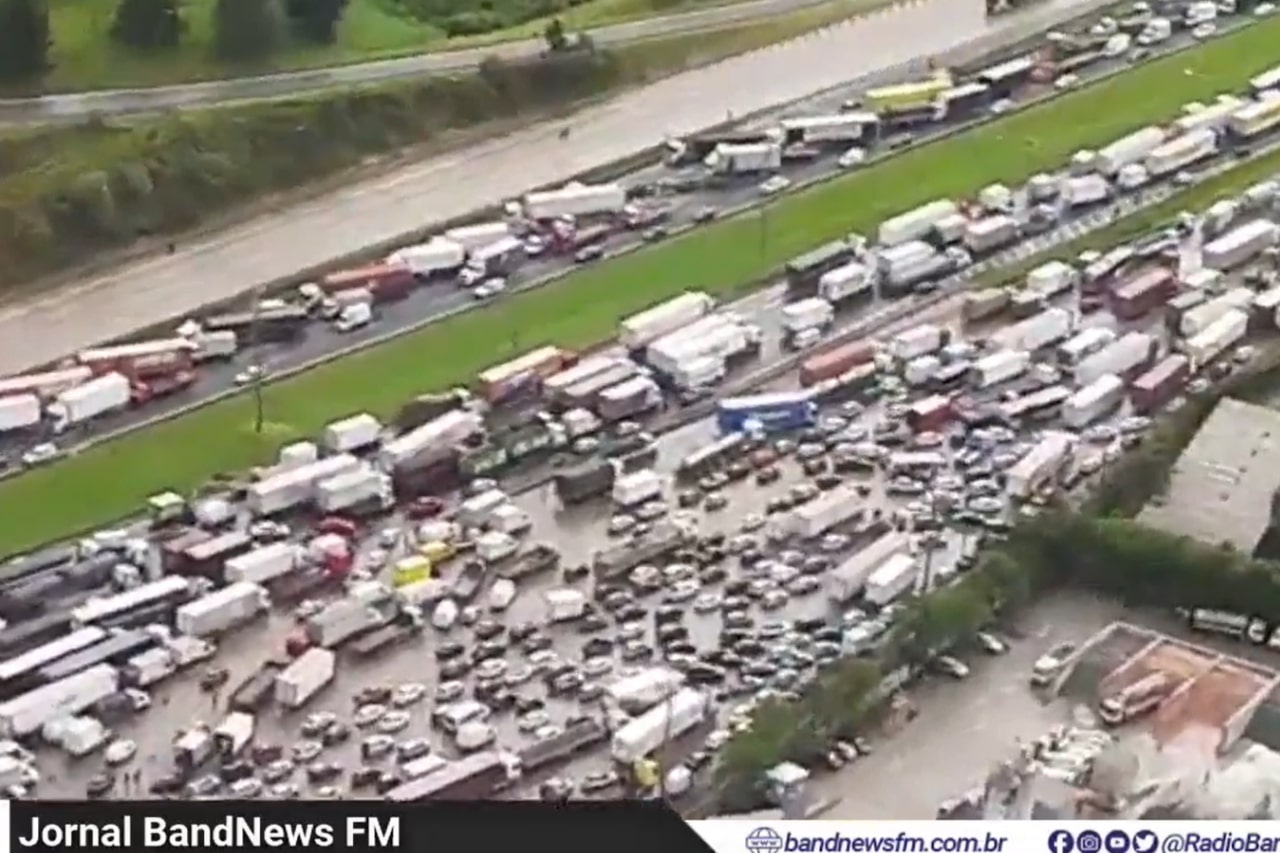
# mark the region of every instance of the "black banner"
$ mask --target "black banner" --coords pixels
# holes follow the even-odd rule
[[[540,844],[562,853],[705,853],[710,848],[672,811],[660,803],[631,801],[552,804],[519,801],[499,802],[397,804],[359,800],[328,802],[263,802],[241,801],[99,803],[12,802],[9,852],[144,850],[221,851],[395,851],[462,853],[523,853]]]

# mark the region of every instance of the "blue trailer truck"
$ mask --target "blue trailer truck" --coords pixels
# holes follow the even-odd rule
[[[780,432],[801,429],[813,425],[817,415],[817,407],[808,391],[789,391],[723,399],[717,406],[717,424],[722,434],[759,431],[766,432]]]

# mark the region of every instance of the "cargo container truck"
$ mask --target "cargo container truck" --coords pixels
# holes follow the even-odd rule
[[[716,303],[712,297],[702,292],[688,292],[628,317],[620,323],[617,337],[621,345],[632,351],[640,350],[659,338],[706,316],[714,309]]]
[[[931,106],[939,95],[952,87],[953,81],[949,73],[944,71],[929,79],[878,87],[865,92],[862,100],[865,108],[882,116]]]
[[[665,487],[665,478],[656,472],[649,470],[642,470],[616,478],[611,491],[612,501],[619,507],[633,507],[661,497]]]
[[[0,630],[0,654],[7,656],[17,655],[64,635],[69,631],[83,626],[74,624],[71,610],[59,609],[16,623]]]
[[[1052,485],[1071,460],[1076,446],[1076,437],[1069,433],[1060,431],[1049,431],[1044,434],[1031,450],[1008,470],[1006,478],[1006,494],[1017,500],[1024,500]]]
[[[921,568],[917,560],[909,554],[896,554],[888,559],[873,571],[867,579],[863,593],[864,599],[875,606],[883,607],[913,590],[920,575]]]
[[[1176,137],[1153,150],[1145,157],[1143,164],[1150,175],[1157,178],[1170,175],[1216,154],[1218,150],[1218,135],[1213,129],[1202,129]]]
[[[610,752],[613,760],[621,764],[629,765],[651,754],[668,742],[680,738],[708,719],[712,711],[712,704],[707,696],[691,688],[682,688],[662,703],[632,719],[614,732]]]
[[[896,335],[888,343],[888,352],[894,358],[903,362],[938,351],[948,343],[950,338],[949,331],[935,324],[921,324]]]
[[[256,516],[269,516],[295,509],[315,499],[317,483],[359,469],[362,464],[357,458],[348,454],[339,454],[272,474],[250,485],[246,493],[245,502],[248,509]]]
[[[692,361],[707,359],[720,362],[726,362],[758,353],[761,342],[761,331],[757,326],[742,323],[737,317],[713,315],[672,334],[659,339],[649,346],[646,358],[650,366],[673,379],[685,372]]]
[[[120,670],[121,683],[133,688],[144,688],[157,683],[176,673],[177,669],[171,652],[165,647],[155,647],[135,655],[127,660]]]
[[[858,251],[857,244],[851,240],[835,240],[794,258],[787,262],[784,269],[789,293],[800,297],[816,295],[820,279],[827,273],[853,261]]]
[[[1011,380],[1023,374],[1029,369],[1031,362],[1030,352],[1022,350],[1001,350],[979,359],[974,363],[971,374],[972,384],[979,389],[985,389]]]
[[[951,270],[953,266],[948,255],[924,241],[915,240],[896,244],[878,251],[877,260],[882,288],[886,293],[899,294],[906,291],[914,284],[940,276]]]
[[[589,749],[608,740],[609,734],[604,724],[592,717],[578,719],[565,726],[563,731],[547,739],[535,742],[519,751],[519,764],[523,774],[529,774],[567,760],[576,754]]]
[[[385,794],[384,798],[392,802],[471,801],[489,798],[519,778],[519,756],[494,750],[485,750],[448,762],[445,767],[420,778],[409,781]]]
[[[1231,116],[1247,103],[1234,95],[1220,95],[1214,103],[1207,105],[1199,103],[1184,105],[1184,115],[1173,122],[1174,129],[1179,133],[1184,135],[1206,130],[1221,132],[1225,130],[1232,117]]]
[[[550,220],[568,217],[585,217],[620,213],[627,204],[627,194],[625,188],[618,183],[584,184],[575,182],[556,190],[529,192],[523,197],[522,207],[525,217],[534,220]]]
[[[267,661],[257,668],[250,676],[233,688],[229,697],[228,704],[229,710],[247,713],[257,713],[272,700],[279,674],[286,666],[277,661]]]
[[[686,684],[686,678],[681,672],[664,666],[654,666],[644,668],[634,674],[625,676],[605,687],[605,700],[628,714],[639,714],[670,698]]]
[[[283,305],[251,311],[222,314],[204,318],[201,322],[207,333],[217,334],[223,332],[235,333],[241,346],[253,346],[260,343],[285,343],[293,341],[302,335],[312,318],[307,308],[301,305]]]
[[[1177,396],[1184,389],[1191,374],[1191,363],[1186,356],[1172,353],[1134,381],[1130,389],[1130,396],[1135,412],[1142,415],[1148,415],[1158,410]]]
[[[1159,342],[1153,336],[1140,332],[1131,332],[1078,362],[1073,370],[1073,376],[1078,385],[1085,386],[1107,374],[1114,374],[1127,381],[1131,380],[1149,368],[1158,354]]]
[[[1164,268],[1153,268],[1142,272],[1113,290],[1111,296],[1112,311],[1122,320],[1136,320],[1171,299],[1177,293],[1177,281],[1172,272]]]
[[[1116,334],[1110,329],[1103,327],[1089,327],[1078,332],[1058,347],[1057,356],[1059,363],[1067,367],[1073,367],[1089,356],[1107,347],[1116,340]]]
[[[132,388],[129,378],[122,374],[113,372],[101,375],[57,394],[47,408],[55,434],[108,414],[122,410],[130,404]]]
[[[608,423],[638,417],[662,407],[663,399],[661,389],[655,380],[647,376],[637,376],[607,388],[598,395],[595,408],[601,418]]]
[[[931,235],[938,222],[951,217],[960,212],[959,206],[951,199],[939,199],[903,213],[882,222],[879,228],[877,240],[880,247],[889,248],[920,240]]]
[[[446,392],[422,394],[416,397],[401,407],[393,422],[395,429],[402,433],[410,431],[451,411],[467,408],[471,398],[470,392],[462,388],[456,388]]]
[[[42,683],[37,674],[43,667],[93,646],[107,639],[108,631],[98,627],[88,627],[71,632],[16,656],[7,659],[0,663],[0,700],[6,700],[38,687]]]
[[[1280,307],[1280,287],[1275,287],[1257,295],[1251,308],[1251,330],[1270,331],[1277,329],[1276,317]]]
[[[0,433],[18,432],[30,429],[39,425],[42,418],[42,406],[40,398],[36,394],[28,393],[20,395],[5,397],[0,397]]]
[[[605,459],[588,463],[571,470],[557,473],[553,481],[558,498],[563,504],[570,505],[581,503],[596,497],[607,495],[612,488],[616,475],[616,470],[613,464]]]
[[[542,381],[576,363],[577,358],[575,354],[554,346],[544,346],[529,352],[517,358],[482,371],[477,378],[477,393],[490,404],[498,405],[529,394],[535,394],[540,391]]]
[[[97,644],[45,665],[36,673],[40,683],[47,684],[57,682],[86,670],[103,664],[120,665],[139,654],[157,647],[163,635],[161,630],[152,625],[150,628],[119,631]]]
[[[320,444],[325,450],[333,454],[355,453],[372,447],[378,443],[381,437],[383,426],[378,418],[368,413],[361,413],[327,424],[323,429]]]
[[[387,623],[390,619],[385,608],[373,607],[355,598],[344,598],[332,603],[304,623],[306,637],[313,646],[328,649],[335,648],[350,639]]]
[[[316,694],[333,680],[336,669],[336,655],[332,651],[322,648],[310,648],[304,652],[277,676],[275,683],[275,699],[283,707],[289,709],[297,709],[309,702]]]
[[[395,500],[392,480],[390,476],[376,469],[366,466],[325,479],[316,484],[315,505],[320,512],[328,514],[344,513],[364,517],[388,511],[394,507]]]
[[[1280,98],[1269,97],[1244,105],[1231,114],[1227,122],[1227,129],[1236,137],[1243,140],[1250,140],[1273,130],[1280,125]]]
[[[808,387],[827,379],[833,379],[856,367],[869,364],[875,357],[875,345],[868,341],[856,341],[837,346],[814,355],[804,361],[800,369],[800,381],[803,386]]]
[[[884,534],[846,559],[829,574],[827,582],[827,596],[837,604],[844,604],[862,593],[868,580],[876,570],[894,557],[908,553],[910,549],[910,538],[908,534],[895,530]]]
[[[802,429],[813,425],[817,416],[817,406],[806,391],[783,391],[721,400],[718,404],[716,414],[718,428],[722,434],[741,432],[780,432]]]
[[[1075,429],[1083,429],[1118,407],[1125,397],[1125,383],[1121,378],[1112,374],[1105,374],[1079,390],[1062,405],[1062,422]]]
[[[965,320],[970,322],[982,320],[995,316],[1009,307],[1012,296],[1009,290],[1002,288],[989,288],[965,294],[962,310],[962,315]]]
[[[171,338],[83,350],[77,356],[77,361],[92,370],[95,376],[111,373],[119,373],[133,380],[166,375],[188,370],[193,366],[193,356],[196,345],[191,341],[182,337]]]
[[[561,557],[557,550],[545,544],[536,544],[529,549],[521,553],[498,569],[498,576],[517,581],[543,574],[554,572],[560,565]]]
[[[205,637],[218,634],[242,625],[266,613],[271,605],[267,589],[256,583],[242,581],[231,584],[181,606],[175,612],[175,628],[187,636]]]
[[[102,624],[115,617],[158,603],[170,604],[175,608],[189,599],[191,595],[191,583],[184,577],[167,577],[162,579],[118,594],[92,599],[70,611],[71,622],[80,627]]]
[[[1219,271],[1228,271],[1247,263],[1267,249],[1275,246],[1280,239],[1280,225],[1265,219],[1258,219],[1236,227],[1204,245],[1202,252],[1202,262],[1207,268]]]
[[[948,89],[939,96],[937,103],[943,119],[950,122],[963,122],[977,117],[988,109],[995,99],[991,86],[981,82],[970,82]]]
[[[513,236],[504,238],[469,251],[466,263],[459,275],[459,282],[464,286],[471,286],[482,282],[486,277],[511,275],[526,259],[526,245],[518,238]],[[563,236],[556,242],[562,251],[571,251],[604,239],[612,232],[608,226],[593,227],[560,229],[557,233]]]
[[[352,289],[363,288],[369,291],[375,304],[397,301],[406,298],[415,285],[417,280],[412,270],[407,265],[396,263],[382,263],[359,268],[339,271],[326,275],[318,282],[323,291],[331,295]]]
[[[1040,63],[1039,57],[1032,55],[1023,55],[1003,61],[977,72],[973,78],[990,87],[994,98],[1009,98],[1024,85],[1031,81],[1033,75]]]
[[[1217,322],[1220,318],[1233,311],[1248,312],[1256,295],[1251,289],[1243,287],[1235,288],[1188,311],[1183,315],[1178,324],[1178,332],[1185,338],[1195,337]]]
[[[860,262],[851,261],[828,271],[819,277],[817,283],[817,296],[838,308],[874,296],[877,274],[877,269]]]
[[[705,158],[704,164],[712,173],[722,175],[744,175],[775,171],[781,168],[783,157],[783,147],[780,143],[769,141],[767,142],[740,144],[721,144]]]
[[[4,378],[0,378],[0,398],[26,394],[35,394],[43,398],[56,398],[60,393],[83,384],[93,378],[92,369],[79,365],[56,370]]]
[[[253,548],[254,542],[247,532],[239,530],[230,530],[201,541],[195,541],[168,563],[173,573],[191,577],[202,577],[221,582],[225,576],[225,564],[227,560],[245,553]]]
[[[1198,372],[1218,358],[1243,339],[1247,333],[1249,324],[1249,316],[1246,311],[1233,309],[1228,311],[1199,333],[1187,339],[1183,345],[1183,351],[1191,362],[1192,370]]]
[[[1052,385],[1047,387],[1038,389],[1001,404],[1000,411],[1004,418],[1011,422],[1027,421],[1031,422],[1055,419],[1060,414],[1062,406],[1073,393],[1063,385]]]
[[[455,272],[465,263],[467,249],[462,243],[446,238],[436,237],[425,243],[408,246],[395,251],[387,259],[389,263],[406,266],[418,279],[426,279],[435,275]]]
[[[627,543],[617,543],[595,553],[592,560],[592,572],[598,580],[606,581],[625,574],[638,565],[660,559],[686,544],[689,538],[687,530],[673,523],[663,522],[657,524],[647,533]]]
[[[1126,165],[1143,162],[1149,155],[1158,150],[1164,145],[1168,137],[1168,131],[1159,127],[1149,126],[1133,132],[1100,149],[1096,153],[1095,163],[1098,171],[1105,175],[1115,175]]]
[[[963,234],[964,245],[972,252],[981,253],[993,251],[1007,246],[1017,241],[1021,235],[1021,229],[1016,220],[1006,215],[996,215],[969,222]]]
[[[1040,265],[1027,274],[1026,289],[1043,298],[1050,299],[1071,291],[1079,283],[1080,274],[1076,268],[1064,261],[1054,260]]]
[[[407,644],[422,635],[424,624],[420,615],[413,616],[402,614],[400,618],[357,639],[351,645],[352,652],[359,658],[369,658],[387,651],[397,646]]]
[[[908,386],[918,388],[928,386],[943,365],[942,359],[934,355],[921,355],[906,362],[902,369],[902,377]]]
[[[811,145],[834,144],[846,145],[875,140],[880,119],[874,113],[853,111],[824,115],[785,118],[779,123],[787,145],[799,143]]]
[[[844,485],[820,495],[815,499],[796,508],[778,521],[777,532],[803,539],[813,539],[836,527],[861,517],[866,507],[865,499],[861,497],[856,486]]]
[[[551,402],[566,405],[576,405],[580,389],[586,388],[591,395],[598,389],[594,384],[604,383],[602,387],[627,379],[636,374],[639,369],[631,360],[621,357],[601,355],[588,357],[569,367],[546,378],[543,382],[543,393]]]
[[[1107,201],[1112,196],[1112,188],[1109,182],[1101,175],[1090,174],[1074,177],[1064,178],[1060,185],[1060,196],[1068,207],[1082,207]]]
[[[906,414],[906,421],[910,429],[916,433],[932,431],[937,431],[946,426],[953,418],[955,414],[951,399],[944,395],[935,395],[916,401],[909,405]]]
[[[1033,351],[1056,344],[1069,336],[1075,329],[1075,318],[1071,311],[1064,308],[1050,308],[1031,317],[996,332],[991,338],[996,345],[1007,349]]]
[[[38,732],[47,722],[78,714],[119,689],[119,674],[115,667],[103,663],[57,682],[44,685],[0,704],[0,736],[8,738],[21,738]]]
[[[135,380],[131,382],[130,397],[130,405],[141,406],[177,394],[191,387],[195,383],[196,375],[194,371],[181,371],[176,373],[154,376],[144,380]]]
[[[481,416],[473,412],[461,410],[454,410],[438,417],[397,437],[384,442],[378,457],[380,466],[383,470],[398,473],[403,469],[424,469],[434,463],[443,461],[453,454],[453,448],[471,436],[481,434],[485,425]]]
[[[783,306],[781,310],[784,336],[788,344],[794,345],[800,337],[813,333],[821,334],[828,330],[834,322],[834,309],[831,303],[820,297],[809,297]]]

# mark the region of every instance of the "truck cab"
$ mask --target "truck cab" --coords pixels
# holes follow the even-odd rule
[[[368,325],[372,322],[373,317],[371,304],[364,302],[356,302],[343,307],[334,322],[335,328],[340,332],[350,332]]]

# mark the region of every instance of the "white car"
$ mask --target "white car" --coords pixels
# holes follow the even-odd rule
[[[867,155],[865,149],[855,146],[848,149],[841,154],[837,162],[838,166],[842,169],[849,169],[860,165],[866,161]]]
[[[1210,22],[1206,22],[1195,27],[1192,31],[1193,38],[1200,40],[1208,39],[1217,32],[1216,24]]]
[[[421,683],[405,683],[397,686],[393,691],[391,699],[391,705],[396,708],[403,708],[420,702],[427,694],[427,686]]]
[[[977,633],[976,638],[979,644],[987,653],[995,655],[1003,654],[1008,651],[1008,646],[1004,641],[990,633],[983,631]]]
[[[117,739],[108,744],[104,753],[104,761],[109,766],[118,766],[128,763],[137,754],[137,745],[134,741],[126,739]]]
[[[709,613],[717,611],[721,606],[723,602],[723,596],[717,593],[705,593],[694,599],[692,606],[693,610],[697,613]]]
[[[252,365],[235,375],[234,379],[235,385],[247,385],[265,377],[266,370],[260,365]]]
[[[386,713],[382,718],[378,720],[376,728],[380,733],[387,734],[393,734],[401,731],[408,726],[410,720],[410,716],[408,712],[401,710],[394,710]]]
[[[1043,686],[1049,684],[1061,671],[1076,649],[1076,644],[1067,642],[1056,645],[1034,662],[1031,675],[1031,682],[1033,686]]]
[[[1054,84],[1055,89],[1062,91],[1074,88],[1080,84],[1080,79],[1078,75],[1074,74],[1064,74],[1055,79]]]
[[[941,672],[953,678],[960,679],[966,678],[970,673],[970,668],[963,662],[953,657],[946,655],[941,655],[934,659],[934,663]]]
[[[532,733],[550,723],[550,718],[546,711],[540,710],[534,710],[522,716],[517,719],[517,727],[520,732],[525,733]]]
[[[379,704],[370,704],[358,708],[353,719],[354,725],[360,728],[367,728],[375,725],[387,714],[388,710],[386,706]]]
[[[769,196],[778,194],[790,188],[792,184],[791,180],[781,175],[777,175],[766,180],[759,185],[759,191],[762,195]]]
[[[700,585],[696,580],[690,579],[685,579],[677,582],[669,588],[664,595],[664,600],[674,603],[688,601],[693,599],[697,596],[700,589]]]
[[[1264,17],[1273,13],[1276,8],[1275,4],[1268,2],[1266,3],[1261,3],[1254,7],[1253,14],[1257,17]]]
[[[435,701],[438,703],[446,703],[454,701],[465,695],[466,687],[464,683],[460,681],[454,680],[440,683],[436,689]]]
[[[500,578],[495,580],[489,592],[488,599],[488,606],[491,611],[500,612],[505,610],[513,603],[518,591],[516,584],[508,578]]]
[[[504,684],[509,687],[516,687],[531,681],[535,675],[533,668],[526,665],[518,665],[508,668],[503,677]]]
[[[56,444],[49,442],[45,442],[36,445],[22,455],[21,461],[24,466],[31,467],[51,461],[59,456],[60,451]]]
[[[472,292],[473,297],[478,300],[484,300],[496,297],[500,295],[506,291],[507,284],[504,278],[492,278],[485,281],[474,289]]]
[[[611,672],[613,668],[614,664],[611,658],[603,656],[589,658],[582,663],[582,671],[584,675],[593,678],[599,678]]]
[[[474,670],[476,678],[480,680],[489,680],[501,678],[506,672],[509,665],[506,660],[499,658],[490,658],[479,663]]]
[[[260,779],[252,777],[240,779],[230,785],[228,790],[234,799],[256,799],[264,792],[264,786]]]

